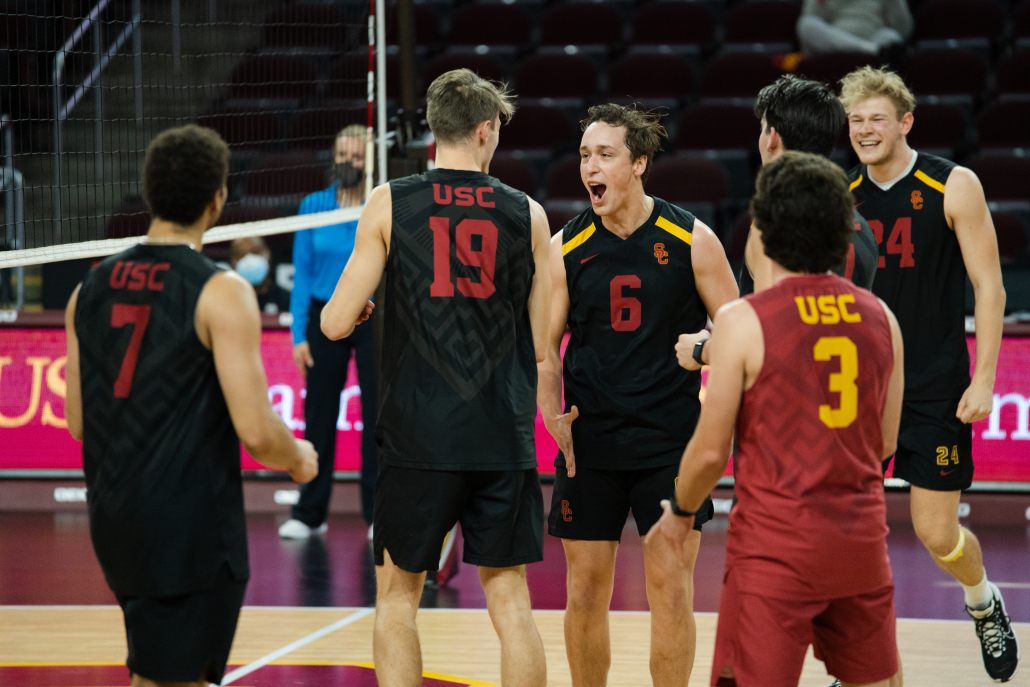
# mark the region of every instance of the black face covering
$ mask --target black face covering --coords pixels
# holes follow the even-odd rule
[[[341,188],[348,189],[357,186],[362,180],[365,174],[363,170],[355,168],[350,162],[343,163],[334,163],[331,173],[334,180],[339,184]]]

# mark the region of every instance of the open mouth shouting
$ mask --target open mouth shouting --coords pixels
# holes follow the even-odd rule
[[[595,182],[588,182],[588,186],[590,193],[592,203],[597,204],[603,202],[606,193],[607,185]]]

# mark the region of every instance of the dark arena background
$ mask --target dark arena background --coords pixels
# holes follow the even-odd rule
[[[787,72],[839,86],[839,79],[858,66],[887,64],[901,74],[918,98],[911,147],[958,162],[978,174],[997,233],[1007,302],[993,413],[972,427],[976,480],[962,498],[959,514],[978,534],[992,581],[1001,589],[1018,636],[1030,640],[1030,0],[910,0],[914,24],[904,43],[878,52],[805,52],[797,31],[805,4],[788,0],[618,0],[614,1],[408,0],[288,2],[281,0],[0,0],[0,196],[5,226],[0,235],[0,686],[93,687],[129,684],[124,625],[91,548],[80,443],[70,437],[65,419],[65,303],[95,262],[139,242],[151,222],[139,183],[144,149],[155,134],[193,122],[217,130],[232,149],[227,206],[202,251],[229,266],[231,240],[260,235],[269,248],[271,281],[287,297],[294,284],[293,245],[296,231],[357,219],[360,208],[298,216],[301,199],[328,186],[336,134],[350,124],[368,132],[367,188],[432,167],[436,147],[425,121],[425,92],[434,77],[461,66],[509,85],[518,96],[516,117],[503,129],[490,173],[543,204],[553,233],[591,204],[579,176],[579,122],[591,104],[612,101],[656,108],[669,132],[645,189],[692,212],[716,232],[735,271],[740,268],[751,219],[747,209],[759,163],[756,92]],[[327,533],[299,541],[281,540],[277,532],[299,497],[296,484],[242,455],[252,574],[224,685],[375,685],[371,660],[376,571],[358,499],[363,402],[353,360],[337,420],[335,479]],[[959,585],[935,565],[912,530],[907,483],[888,476],[886,484],[899,639],[907,685],[931,687],[989,685]],[[497,685],[500,650],[474,567],[455,563],[425,589],[420,617],[426,685]],[[640,540],[631,519],[624,532],[612,600],[612,685],[648,685],[649,617]],[[715,494],[716,520],[705,528],[694,579],[699,643],[690,685],[708,685],[733,482],[730,468]],[[261,348],[273,407],[298,437],[304,436],[305,383],[294,363],[287,305],[264,308]],[[553,685],[571,685],[562,632],[566,569],[560,540],[545,537],[545,561],[529,566],[529,584]],[[557,447],[537,415],[537,457],[548,505]],[[823,687],[830,682],[810,651],[800,685]],[[858,164],[845,128],[832,159],[846,170]],[[967,283],[967,341],[975,360],[973,287]],[[448,545],[461,557],[460,527]],[[1030,684],[1025,669],[1012,684]]]

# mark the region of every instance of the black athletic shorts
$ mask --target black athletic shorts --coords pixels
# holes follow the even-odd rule
[[[566,467],[557,467],[547,532],[562,539],[619,541],[631,508],[640,535],[644,536],[662,515],[661,500],[674,498],[675,483],[680,467],[676,465],[634,470],[598,470],[577,466],[576,475],[569,479]],[[714,517],[713,501],[708,496],[695,519],[694,530],[701,531],[703,524]]]
[[[457,521],[461,523],[464,542],[463,561],[471,565],[491,567],[512,567],[543,560],[543,499],[537,469],[506,471],[436,471],[380,464],[375,494],[373,540],[375,565],[384,565],[384,549],[389,551],[392,562],[405,571],[415,573],[437,570],[445,537]]]
[[[921,488],[937,491],[956,491],[968,488],[972,482],[974,470],[972,455],[972,426],[960,421],[956,416],[959,398],[941,401],[905,401],[903,404],[897,450],[894,456],[894,476]],[[889,467],[891,457],[883,463],[884,472]]]
[[[156,682],[194,682],[202,678],[216,685],[221,683],[234,636],[247,582],[233,580],[229,567],[225,564],[211,589],[174,597],[138,597],[115,595],[123,611],[128,645],[127,667],[132,673]]]

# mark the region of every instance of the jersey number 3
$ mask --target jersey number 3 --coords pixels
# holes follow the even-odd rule
[[[112,328],[121,328],[127,325],[133,325],[133,331],[117,378],[114,385],[114,398],[127,398],[130,392],[143,335],[149,320],[151,305],[141,305],[113,304],[112,309],[111,324]]]
[[[829,391],[840,393],[840,406],[835,409],[826,403],[819,406],[819,418],[826,426],[832,428],[845,428],[852,424],[857,416],[858,390],[855,383],[858,373],[857,346],[847,337],[839,336],[835,337],[822,337],[816,342],[813,353],[815,361],[828,361],[837,356],[840,361],[840,372],[829,374]]]
[[[463,265],[480,268],[480,278],[477,283],[466,277],[456,278],[458,290],[467,297],[485,299],[495,292],[494,276],[495,272],[498,229],[490,220],[464,219],[455,228],[456,256]],[[433,233],[434,279],[430,287],[430,297],[454,297],[454,284],[451,280],[450,238],[450,219],[445,217],[430,217],[429,224]],[[473,248],[473,236],[480,237],[479,249]]]

